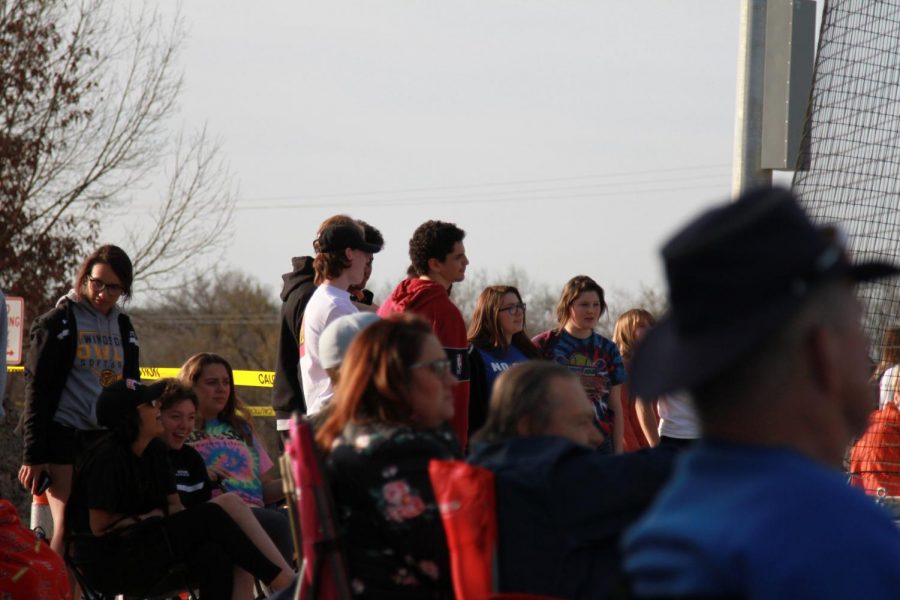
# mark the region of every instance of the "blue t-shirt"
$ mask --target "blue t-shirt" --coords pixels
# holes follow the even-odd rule
[[[516,363],[528,361],[528,358],[516,347],[511,345],[504,351],[500,349],[494,350],[487,350],[476,348],[482,359],[484,366],[485,379],[489,397],[495,381],[500,374]]]
[[[542,352],[544,358],[563,365],[579,377],[586,392],[593,404],[600,426],[608,438],[612,434],[613,416],[608,404],[609,394],[612,387],[624,383],[626,379],[626,373],[622,357],[615,343],[595,332],[585,339],[576,338],[564,330],[560,331],[550,330],[537,335],[532,340]]]
[[[723,596],[759,599],[897,598],[900,593],[900,532],[883,510],[861,492],[846,485],[842,475],[788,449],[703,441],[684,453],[673,478],[646,515],[626,534],[623,544],[626,569],[635,597],[672,597]]]

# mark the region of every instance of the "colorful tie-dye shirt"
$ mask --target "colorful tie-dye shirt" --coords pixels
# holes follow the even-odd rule
[[[216,419],[206,420],[204,430],[195,430],[187,441],[202,455],[207,467],[217,466],[231,475],[221,482],[224,491],[237,493],[249,506],[264,507],[262,480],[261,475],[273,467],[273,462],[256,437],[252,436],[252,445],[248,446],[244,441],[237,430],[227,423]]]
[[[576,338],[564,330],[560,331],[550,330],[537,335],[532,340],[541,351],[544,358],[565,366],[579,377],[586,392],[593,404],[600,427],[606,436],[611,436],[613,427],[613,415],[608,404],[610,389],[626,381],[626,372],[621,355],[616,345],[610,340],[595,332],[585,339]]]

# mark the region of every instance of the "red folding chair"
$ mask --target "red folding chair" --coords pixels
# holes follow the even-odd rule
[[[441,515],[449,547],[453,585],[457,600],[531,600],[548,599],[548,597],[528,594],[497,591],[498,581],[495,556],[498,538],[498,530],[496,516],[496,497],[493,473],[489,470],[460,461],[431,460],[429,464],[429,475]]]
[[[290,469],[285,469],[293,481],[292,524],[299,526],[300,543],[297,547],[302,550],[301,568],[295,598],[306,600],[349,600],[351,596],[346,560],[339,546],[339,537],[333,500],[324,476],[321,460],[314,443],[312,431],[308,423],[301,417],[293,417],[290,427],[290,439],[284,451],[290,462]]]

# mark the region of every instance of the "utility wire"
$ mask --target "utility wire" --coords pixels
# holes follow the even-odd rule
[[[527,180],[516,180],[504,182],[489,182],[474,184],[466,184],[447,186],[439,186],[368,191],[327,193],[323,194],[280,196],[238,199],[238,201],[273,201],[302,199],[306,198],[313,199],[332,197],[338,197],[414,193],[460,189],[504,186],[593,179],[611,178],[659,173],[681,172],[695,170],[730,168],[729,164],[721,164],[717,165],[704,165],[663,169],[628,171],[624,172],[537,179]]]
[[[455,204],[476,204],[521,201],[554,200],[558,201],[582,198],[592,198],[614,196],[642,195],[680,191],[689,191],[727,188],[730,183],[725,181],[714,184],[698,186],[674,187],[669,187],[657,189],[637,189],[602,192],[528,197],[520,193],[506,197],[485,198],[480,196],[475,198],[441,197],[422,200],[417,199],[371,202],[354,202],[303,204],[294,204],[254,206],[241,206],[235,207],[235,211],[272,210],[289,210],[315,208],[326,208],[335,206],[374,207],[393,207],[428,206],[447,203],[451,201]],[[537,190],[533,193],[543,192],[545,190]]]
[[[636,185],[676,183],[694,181],[720,181],[725,176],[712,176],[706,175],[702,176],[683,177],[653,180],[638,180],[622,182],[602,183],[573,186],[563,186],[540,188],[503,190],[488,192],[457,193],[435,196],[431,195],[421,196],[411,199],[399,199],[403,200],[423,200],[449,198],[463,198],[482,197],[487,198],[519,193],[524,194],[548,192],[562,192],[574,190],[587,190],[594,189],[605,190]],[[258,205],[240,206],[238,208],[251,208]],[[297,196],[294,200],[302,200],[305,198]],[[247,202],[239,199],[238,204]],[[378,200],[369,202],[374,205]]]
[[[590,179],[614,178],[639,175],[671,173],[690,171],[722,169],[729,166],[724,164],[635,171],[591,175],[458,185],[371,191],[307,194],[253,198],[240,198],[236,200],[235,210],[271,210],[287,208],[317,208],[334,206],[334,202],[309,204],[245,205],[254,202],[320,200],[326,198],[357,198],[367,196],[391,195],[498,187],[529,184],[539,184]],[[491,197],[498,195],[505,196],[512,194],[529,194],[572,190],[629,186],[689,181],[718,180],[726,175],[711,174],[677,178],[657,179],[642,178],[623,181],[590,184],[582,186],[573,186],[476,192],[467,194],[449,194],[406,200],[412,204],[430,205],[426,200],[444,200],[460,198],[485,198],[488,203]],[[357,206],[405,206],[409,204],[393,204],[402,200],[395,199],[386,204],[381,201],[348,201],[342,203]],[[124,216],[136,210],[143,211],[153,211],[157,206],[132,205],[127,212],[117,213],[116,216]],[[677,191],[696,188],[667,188],[659,191]],[[649,193],[657,190],[637,190],[631,193]]]

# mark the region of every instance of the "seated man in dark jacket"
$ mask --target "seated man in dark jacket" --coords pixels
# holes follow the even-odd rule
[[[569,598],[604,598],[617,583],[620,564],[618,546],[621,533],[646,509],[671,472],[674,454],[662,448],[621,455],[600,454],[594,450],[603,441],[594,423],[593,409],[578,379],[564,367],[543,361],[531,361],[513,366],[496,381],[486,423],[474,439],[472,463],[489,469],[495,473],[497,498],[499,590],[505,592],[523,592]]]

